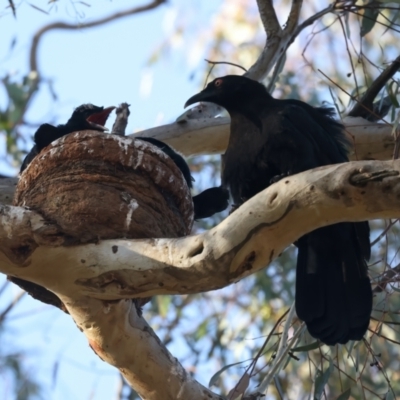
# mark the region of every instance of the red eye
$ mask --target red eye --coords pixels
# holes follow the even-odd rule
[[[217,79],[214,84],[217,88],[218,87],[222,85],[223,81],[222,79]]]

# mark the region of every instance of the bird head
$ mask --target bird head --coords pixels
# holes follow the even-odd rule
[[[217,78],[208,84],[204,90],[193,96],[186,102],[185,107],[201,101],[210,102],[217,104],[227,109],[228,111],[233,110],[241,103],[247,99],[251,99],[260,95],[264,96],[269,95],[265,87],[256,81],[239,75],[228,75],[223,77]]]
[[[84,104],[76,108],[73,113],[71,117],[68,121],[66,125],[74,130],[79,130],[88,129],[100,131],[105,131],[108,129],[104,126],[110,114],[116,107],[99,107],[89,103],[90,104]]]

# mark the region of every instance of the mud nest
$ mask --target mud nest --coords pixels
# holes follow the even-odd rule
[[[42,151],[22,174],[12,203],[16,206],[25,206],[40,213],[47,221],[57,224],[64,237],[64,245],[74,245],[86,243],[94,243],[100,240],[122,238],[181,237],[190,233],[193,223],[193,205],[191,195],[181,172],[172,160],[163,152],[149,143],[137,139],[106,134],[93,131],[83,131],[70,134],[54,142]],[[30,285],[37,285],[14,278],[10,278],[41,301],[58,306],[47,299],[48,291],[39,294]],[[24,287],[20,281],[30,284]]]

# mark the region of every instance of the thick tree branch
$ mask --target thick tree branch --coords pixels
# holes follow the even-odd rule
[[[273,0],[257,0],[257,3],[260,15],[261,20],[263,24],[264,29],[268,37],[278,34],[282,31],[278,20],[277,15],[273,6]]]
[[[267,41],[264,49],[255,63],[244,75],[255,80],[261,81],[267,76],[281,56],[295,40],[302,30],[311,25],[316,21],[325,15],[335,10],[336,2],[334,2],[324,9],[299,24],[299,20],[302,4],[302,0],[293,0],[288,18],[285,25],[285,29],[277,29],[276,24],[279,24],[273,6],[272,1],[268,0],[258,0],[257,3],[264,28],[267,34]]]
[[[290,33],[294,32],[295,28],[297,27],[300,15],[300,13],[303,2],[302,0],[292,0],[291,10],[290,11],[287,22],[286,23],[285,31],[292,32]]]
[[[193,379],[183,368],[179,362],[166,348],[143,318],[138,315],[133,302],[129,300],[125,300],[114,302],[105,302],[87,297],[78,297],[70,298],[63,296],[62,300],[80,330],[84,332],[92,348],[101,359],[118,368],[128,382],[139,394],[145,400],[221,400],[220,396],[216,395]]]
[[[157,294],[179,294],[195,293],[221,288],[239,280],[268,265],[291,243],[306,233],[319,227],[342,221],[356,221],[380,218],[400,218],[400,161],[355,162],[320,168],[290,177],[281,181],[262,192],[246,203],[212,230],[198,235],[172,239],[112,240],[83,246],[67,247],[46,247],[38,245],[48,239],[47,231],[42,236],[38,226],[36,214],[17,207],[5,208],[0,216],[0,238],[24,244],[29,233],[27,220],[33,220],[30,237],[39,247],[23,260],[14,260],[12,256],[1,255],[0,271],[41,284],[57,294],[70,296],[83,295],[105,300],[151,296]],[[20,215],[19,219],[9,218],[16,214]]]
[[[348,115],[355,117],[361,117],[366,118],[370,116],[373,109],[373,103],[376,97],[381,90],[393,76],[397,73],[400,68],[400,55],[378,76],[367,90],[362,97],[355,105]]]
[[[226,149],[229,138],[229,118],[216,118],[218,119],[204,118],[206,119],[186,120],[154,128],[139,132],[135,135],[153,137],[166,142],[175,148],[186,156],[191,156],[205,154],[222,154]],[[394,143],[391,126],[370,122],[362,118],[346,117],[343,121],[344,125],[353,145],[353,149],[350,155],[350,160],[369,160],[373,159],[382,160],[386,160],[392,158]]]
[[[229,118],[219,118],[215,119],[205,118],[207,119],[187,120],[158,127],[139,132],[135,135],[153,137],[166,142],[175,148],[186,156],[191,156],[203,154],[222,154],[226,149],[229,138]],[[392,126],[375,123],[367,121],[362,118],[354,118],[348,117],[343,120],[347,132],[350,136],[354,145],[354,150],[351,156],[352,160],[375,159],[383,160],[392,158],[394,142],[392,135]]]
[[[293,0],[291,8],[285,28],[282,30],[280,26],[271,0],[257,0],[258,7],[265,31],[267,35],[266,43],[264,48],[257,60],[252,66],[244,75],[254,80],[261,81],[265,78],[296,37],[295,33],[297,26],[302,4],[302,0]]]

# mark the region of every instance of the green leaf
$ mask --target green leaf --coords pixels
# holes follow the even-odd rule
[[[274,380],[276,388],[276,390],[277,390],[279,394],[281,399],[285,398],[285,396],[280,383],[279,380],[278,376],[274,376]]]
[[[400,106],[397,99],[397,93],[399,89],[399,86],[397,82],[396,81],[392,81],[389,86],[388,89],[388,94],[392,103],[396,108]],[[396,89],[394,90],[393,91],[393,86],[396,85]]]
[[[351,31],[349,25],[349,17],[350,13],[346,13],[345,16],[345,29],[347,38],[350,39],[351,37]]]
[[[242,361],[238,362],[231,364],[225,366],[217,372],[212,376],[209,382],[208,387],[211,387],[216,384],[216,382],[219,378],[222,373],[226,370],[233,366],[241,364],[245,362],[246,361]]]
[[[250,377],[246,372],[240,379],[233,389],[232,388],[228,394],[228,399],[233,400],[240,400],[248,387],[250,382]]]
[[[329,361],[329,365],[328,369],[323,372],[323,374],[321,370],[317,369],[316,377],[315,382],[314,396],[314,400],[319,400],[321,397],[324,390],[325,385],[326,385],[331,374],[333,369],[333,363],[331,358]]]
[[[390,284],[391,289],[396,292],[399,292],[400,294],[400,289],[395,287],[395,286]]]
[[[372,30],[376,22],[377,18],[379,14],[379,8],[380,2],[373,1],[369,3],[370,8],[366,8],[364,12],[362,21],[361,26],[360,33],[362,37],[364,36]],[[376,7],[378,8],[373,8],[374,5],[378,6]]]
[[[318,341],[316,341],[312,343],[311,344],[294,348],[290,351],[295,352],[300,352],[313,350],[319,348],[321,345],[322,344]]]
[[[347,358],[351,357],[351,353],[356,343],[356,341],[350,341],[350,343],[349,341],[350,345],[348,349],[346,347],[347,351]]]
[[[360,346],[358,346],[354,349],[356,349],[355,366],[356,373],[357,372],[359,371],[360,359]]]
[[[166,317],[172,301],[172,297],[170,296],[157,296],[156,301],[157,301],[158,311],[159,315],[164,318],[166,318]]]
[[[336,400],[348,400],[350,398],[351,392],[351,388],[348,389],[344,392],[338,396]]]

